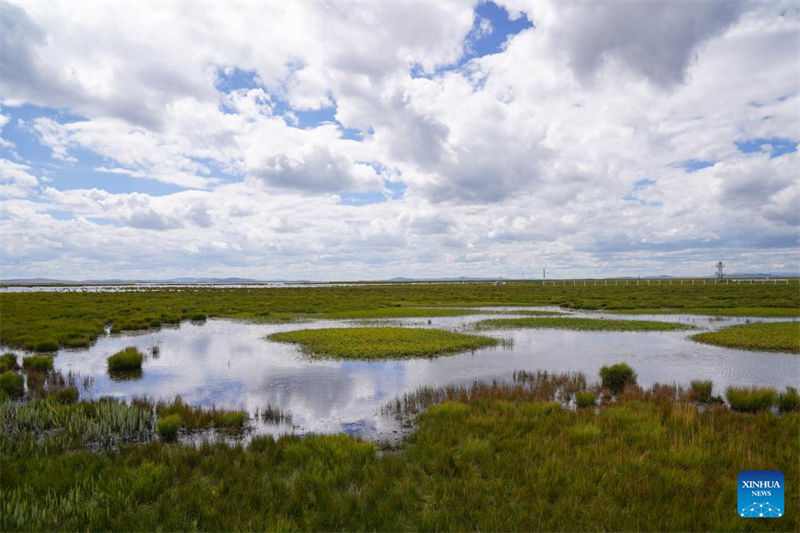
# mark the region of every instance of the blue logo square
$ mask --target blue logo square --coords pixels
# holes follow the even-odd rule
[[[785,511],[784,504],[784,476],[782,472],[773,470],[746,470],[740,472],[737,479],[738,493],[738,504],[737,513],[740,517],[769,518],[782,517]]]

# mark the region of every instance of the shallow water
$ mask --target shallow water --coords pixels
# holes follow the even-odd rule
[[[654,382],[687,384],[691,379],[713,379],[716,394],[729,385],[756,385],[782,388],[800,382],[800,359],[797,355],[728,349],[700,344],[687,340],[695,331],[661,332],[581,332],[561,330],[499,330],[482,333],[513,341],[510,345],[439,358],[377,362],[313,360],[302,354],[296,346],[264,340],[273,332],[308,328],[364,326],[363,321],[320,321],[275,325],[256,324],[212,318],[203,324],[184,322],[179,326],[148,331],[104,336],[88,349],[60,351],[55,359],[56,369],[94,377],[92,395],[126,398],[145,395],[168,400],[179,394],[189,403],[255,410],[270,405],[292,412],[292,425],[258,425],[258,433],[322,433],[345,432],[371,438],[388,438],[399,433],[398,421],[380,414],[381,407],[400,394],[424,385],[470,383],[474,380],[510,379],[514,370],[581,371],[594,381],[600,366],[626,361],[638,372],[640,385],[649,386]],[[147,353],[156,345],[160,354],[146,358],[140,379],[115,382],[106,371],[106,357],[127,346],[135,346]],[[369,320],[369,325],[401,325],[470,331],[477,321],[498,315],[453,316],[418,319]],[[608,315],[612,318],[649,319],[689,323],[704,329],[714,329],[747,321],[765,321],[757,318],[714,318],[684,315]],[[577,316],[605,316],[598,313],[573,313]]]

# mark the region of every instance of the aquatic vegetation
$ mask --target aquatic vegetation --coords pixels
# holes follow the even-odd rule
[[[17,355],[13,353],[4,353],[0,358],[0,373],[2,373],[11,370],[19,370]]]
[[[230,411],[221,414],[217,421],[215,421],[217,427],[233,430],[241,430],[248,420],[248,416],[246,412],[242,411]]]
[[[599,372],[602,382],[602,387],[609,390],[614,394],[620,395],[626,387],[636,385],[637,375],[635,371],[626,363],[619,363],[609,366],[602,366]]]
[[[35,446],[45,451],[61,452],[79,448],[98,449],[112,449],[124,442],[133,442],[147,440],[152,436],[153,416],[151,412],[113,400],[106,399],[97,401],[62,404],[51,399],[43,399],[26,403],[0,402],[0,427],[6,440],[1,442],[3,446],[8,446],[8,441],[20,443],[28,450]]]
[[[785,391],[778,394],[778,404],[780,412],[800,411],[800,395],[795,387],[787,387]]]
[[[173,440],[177,437],[177,433],[181,423],[181,417],[177,414],[173,414],[162,418],[159,418],[156,424],[157,433],[165,440]]]
[[[597,396],[594,392],[586,391],[580,391],[575,394],[575,401],[578,408],[584,408],[595,407],[597,400]]]
[[[261,321],[279,321],[313,318],[336,312],[344,318],[388,308],[469,307],[498,305],[515,306],[559,306],[570,309],[602,310],[662,309],[667,312],[687,310],[706,310],[714,314],[749,314],[753,310],[763,313],[799,315],[800,292],[796,283],[776,285],[682,285],[676,284],[629,286],[598,285],[574,286],[551,283],[514,282],[499,286],[484,284],[398,284],[292,288],[182,289],[152,289],[107,293],[96,292],[0,293],[0,343],[18,348],[32,350],[53,351],[59,347],[85,347],[103,333],[105,326],[110,325],[112,332],[142,329],[172,324],[201,315]]]
[[[413,417],[431,406],[447,402],[465,402],[504,399],[544,402],[560,408],[560,404],[552,402],[565,400],[577,392],[589,388],[585,376],[582,372],[552,373],[545,371],[515,371],[511,383],[495,381],[490,382],[476,381],[469,385],[446,385],[437,387],[423,386],[397,397],[382,408],[382,413],[399,418]]]
[[[292,415],[290,412],[271,405],[268,405],[255,414],[256,416],[266,423],[279,424],[283,423],[290,424],[292,421]]]
[[[72,404],[77,402],[79,398],[79,392],[77,388],[71,385],[70,387],[58,389],[48,396],[54,402],[60,404]]]
[[[304,352],[315,357],[374,360],[379,359],[425,357],[462,352],[497,345],[498,341],[492,338],[431,329],[378,327],[374,328],[337,328],[313,329],[276,333],[268,336],[268,340],[300,344]]]
[[[181,428],[188,431],[199,430],[211,428],[241,428],[245,426],[248,419],[247,413],[239,410],[228,410],[214,406],[210,407],[194,406],[187,403],[179,396],[170,401],[161,400],[157,401],[151,398],[144,397],[134,398],[131,403],[142,409],[156,412],[160,419],[175,416],[179,417]]]
[[[711,381],[694,380],[690,382],[690,390],[689,395],[692,400],[702,403],[707,403],[712,402],[713,382]]]
[[[141,370],[142,363],[144,358],[143,354],[135,347],[128,347],[114,354],[107,359],[109,371],[121,372],[130,371]]]
[[[653,308],[605,309],[604,312],[615,314],[631,314],[636,315],[659,314],[679,314],[700,315],[730,317],[800,317],[800,308],[794,307],[739,307],[725,308],[721,307],[699,308],[688,307],[671,309],[667,308]]]
[[[757,323],[732,326],[716,331],[707,332],[694,335],[690,338],[696,341],[725,347],[764,351],[774,351],[794,353],[800,353],[800,322],[773,322],[769,323]]]
[[[14,402],[0,402],[0,445],[3,455],[1,530],[250,530],[368,530],[639,531],[742,531],[743,521],[735,514],[736,494],[730,481],[745,463],[782,471],[786,477],[786,506],[793,509],[800,505],[800,414],[738,413],[716,404],[701,411],[685,401],[654,401],[655,396],[606,403],[599,409],[571,411],[552,401],[533,399],[553,382],[575,381],[561,376],[529,373],[523,382],[474,384],[468,398],[448,397],[416,418],[417,429],[401,446],[379,455],[374,444],[343,435],[253,439],[249,446],[168,444],[158,441],[118,446],[113,452],[91,452],[31,439],[31,430],[6,432],[6,428],[21,425]],[[767,529],[794,531],[800,529],[800,516],[789,514],[765,523]],[[44,419],[51,416],[49,408],[38,407],[36,414]],[[690,512],[700,501],[703,513]],[[530,389],[535,382],[544,389]]]
[[[29,356],[23,358],[23,367],[30,372],[47,372],[53,369],[53,356]]]
[[[45,341],[40,341],[35,344],[35,351],[40,352],[52,352],[57,351],[59,347],[59,343],[55,341],[51,340],[43,340]]]
[[[731,387],[726,388],[726,397],[731,409],[737,411],[754,413],[771,409],[775,402],[777,395],[775,390],[770,388],[746,387]]]
[[[0,390],[8,396],[14,398],[21,397],[24,393],[24,378],[19,374],[13,371],[7,371],[0,374]]]
[[[423,308],[401,307],[393,307],[355,311],[343,311],[324,313],[316,318],[335,319],[371,319],[394,318],[437,317],[466,316],[480,313],[482,311],[477,310],[445,308]]]
[[[656,321],[599,319],[565,317],[561,318],[551,317],[529,317],[524,318],[508,318],[483,320],[477,323],[477,328],[482,329],[546,328],[575,330],[582,331],[669,331],[693,329],[692,326],[675,323]]]

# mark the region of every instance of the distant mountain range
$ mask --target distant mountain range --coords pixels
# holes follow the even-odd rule
[[[236,277],[220,278],[182,277],[178,278],[152,280],[124,279],[68,280],[44,278],[33,278],[0,280],[0,284],[17,285],[36,285],[55,284],[78,285],[119,284],[234,284],[293,283],[316,283],[308,280],[287,280],[283,279],[263,280]],[[388,280],[372,280],[376,282],[427,282],[484,281],[508,281],[517,278],[491,277],[465,277],[427,278],[394,277]],[[800,273],[733,273],[726,274],[726,278],[795,278],[800,277]],[[656,276],[641,276],[640,279],[680,279],[689,277],[677,276],[660,275]],[[637,276],[618,276],[598,279],[637,279]],[[711,276],[693,276],[697,279],[706,278],[715,278]],[[538,281],[538,278],[525,278],[529,281]],[[345,281],[333,281],[329,283],[349,283]]]

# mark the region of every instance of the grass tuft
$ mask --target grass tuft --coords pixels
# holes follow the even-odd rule
[[[48,372],[53,369],[53,356],[43,356],[29,356],[23,358],[23,367],[30,372]]]
[[[690,387],[689,396],[691,400],[702,403],[708,403],[712,402],[713,382],[711,381],[694,380],[690,382]]]
[[[168,441],[173,440],[177,437],[178,430],[181,424],[181,417],[177,413],[158,419],[156,426],[157,431],[161,438]]]
[[[800,395],[795,387],[787,387],[786,392],[781,392],[778,396],[778,404],[780,412],[800,411]]]
[[[728,387],[726,390],[726,397],[731,409],[736,411],[754,413],[771,409],[776,400],[776,390],[768,388],[746,387]]]
[[[107,359],[109,371],[121,372],[128,371],[141,370],[142,364],[144,357],[135,347],[128,347],[123,350],[114,354]]]
[[[602,387],[609,390],[614,394],[618,395],[622,393],[627,386],[632,386],[636,385],[637,379],[637,374],[627,363],[619,363],[609,366],[603,366],[599,372],[602,382]]]
[[[267,337],[270,341],[287,342],[300,344],[303,350],[312,356],[325,358],[370,360],[398,358],[428,357],[445,354],[450,354],[497,345],[500,341],[486,337],[432,329],[379,327],[375,328],[341,328],[313,329],[276,333]]]
[[[35,351],[40,352],[54,352],[58,350],[59,346],[58,342],[51,340],[44,340],[36,343],[35,347]]]
[[[597,399],[597,395],[593,392],[587,391],[578,391],[575,395],[575,401],[578,408],[586,408],[595,407]]]
[[[24,380],[22,376],[12,371],[6,371],[0,375],[0,388],[4,393],[13,398],[20,398],[24,393]]]
[[[19,370],[17,355],[13,353],[4,353],[0,358],[0,373],[2,373],[11,370]]]

